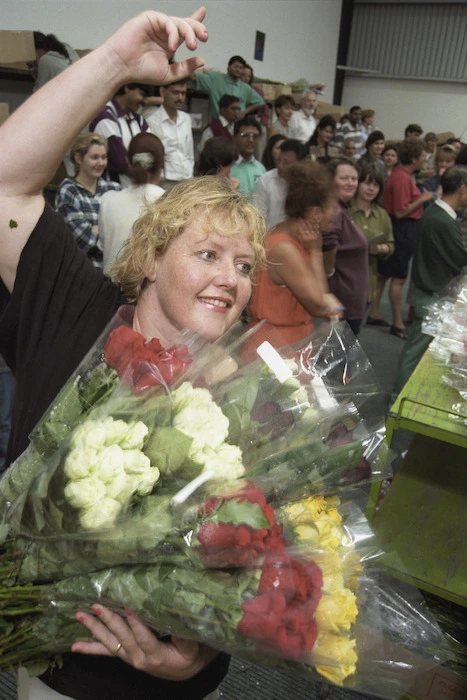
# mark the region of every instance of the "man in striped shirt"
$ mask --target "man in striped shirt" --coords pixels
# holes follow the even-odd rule
[[[91,122],[89,126],[90,130],[103,136],[108,139],[108,167],[110,178],[124,186],[130,186],[130,181],[126,174],[128,169],[127,150],[131,140],[136,134],[150,130],[143,116],[137,113],[138,108],[144,104],[148,90],[148,85],[133,83],[122,87]]]

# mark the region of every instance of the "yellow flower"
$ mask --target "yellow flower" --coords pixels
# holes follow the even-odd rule
[[[344,588],[344,580],[343,576],[341,572],[323,572],[323,593],[330,594],[338,593],[340,591]]]
[[[320,519],[321,520],[329,521],[331,523],[340,525],[342,522],[342,518],[340,514],[337,509],[333,508],[331,508],[326,511],[326,513],[321,516]]]
[[[315,614],[319,629],[338,632],[342,630],[349,630],[351,626],[355,621],[358,612],[355,595],[348,589],[344,588],[334,594],[324,594],[321,599]]]
[[[327,509],[327,500],[322,496],[312,496],[305,500],[304,504],[306,509],[311,517],[312,520],[317,520]]]
[[[335,551],[323,551],[315,553],[313,559],[320,568],[323,575],[323,592],[330,593],[334,593],[340,591],[344,586],[344,581],[342,573],[342,565],[339,552]]]
[[[326,499],[328,508],[338,508],[341,502],[339,497],[338,495],[335,495],[331,496],[327,496]]]
[[[342,686],[346,677],[355,673],[358,657],[354,649],[357,640],[339,635],[325,632],[319,635],[312,654],[312,661],[317,671],[326,678],[333,683]]]
[[[312,497],[299,501],[284,508],[284,511],[291,524],[308,523],[315,521],[327,507],[326,499],[322,496],[310,496]]]
[[[315,546],[319,546],[320,538],[319,532],[316,527],[312,525],[305,525],[298,525],[295,529],[296,534],[298,543],[303,544],[301,543],[312,544]]]
[[[358,580],[362,570],[360,555],[351,547],[346,553],[342,560],[342,570],[344,578],[345,586],[354,591],[358,585]]]
[[[319,532],[319,543],[322,548],[327,549],[335,550],[342,545],[343,533],[340,525],[336,525],[326,521],[318,520],[315,524]]]

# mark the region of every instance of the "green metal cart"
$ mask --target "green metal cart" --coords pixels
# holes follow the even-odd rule
[[[387,419],[387,437],[390,445],[397,429],[403,428],[413,431],[416,435],[386,497],[378,510],[375,510],[381,484],[375,484],[371,490],[368,514],[384,549],[391,553],[386,558],[386,563],[396,577],[413,581],[420,588],[463,606],[467,605],[467,415],[452,408],[459,400],[459,394],[441,381],[444,369],[433,364],[428,350],[391,409]]]

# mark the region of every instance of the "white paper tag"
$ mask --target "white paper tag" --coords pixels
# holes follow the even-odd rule
[[[316,377],[312,379],[311,384],[312,387],[319,405],[322,409],[327,410],[335,409],[338,405],[336,401],[330,394],[323,381],[321,377]]]
[[[276,377],[281,384],[293,376],[293,373],[281,356],[269,342],[265,340],[257,349],[257,353],[266,364]]]

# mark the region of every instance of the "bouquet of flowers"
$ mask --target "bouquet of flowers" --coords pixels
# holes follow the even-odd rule
[[[338,497],[315,496],[278,508],[274,516],[279,525],[275,547],[251,564],[223,569],[193,569],[189,561],[172,564],[122,565],[65,579],[53,584],[21,585],[0,589],[2,600],[7,600],[1,618],[5,633],[0,644],[0,666],[5,669],[23,663],[32,671],[44,670],[51,656],[65,650],[86,632],[75,621],[76,609],[99,601],[121,612],[128,607],[162,635],[175,634],[194,639],[241,656],[286,670],[313,676],[318,673],[331,682],[386,698],[398,698],[408,688],[420,666],[424,671],[442,655],[443,639],[438,627],[429,618],[417,598],[406,594],[403,599],[391,583],[378,581],[377,562],[380,554],[366,520],[346,491]],[[430,645],[433,659],[407,655],[407,649],[420,653]],[[393,646],[389,654],[386,646],[389,641]]]
[[[316,670],[338,684],[356,676],[356,640],[351,631],[357,617],[358,575],[366,555],[361,544],[372,537],[343,523],[338,495],[354,492],[351,484],[384,477],[387,459],[382,417],[375,414],[373,403],[379,391],[370,367],[353,336],[342,323],[278,353],[271,330],[264,327],[242,334],[236,328],[212,347],[189,335],[168,351],[134,332],[125,309],[113,322],[76,371],[32,434],[31,444],[0,482],[4,546],[1,562],[2,623],[6,633],[0,651],[1,668],[44,662],[84,634],[74,621],[75,608],[100,600],[118,610],[128,607],[163,634],[178,634],[236,653],[261,654]],[[416,613],[414,627],[426,634],[427,628]]]
[[[360,416],[365,397],[369,402],[378,389],[366,360],[354,360],[353,395],[342,384],[343,372],[332,346],[337,329],[329,337],[313,337],[302,347],[279,353],[265,337],[264,329],[240,335],[237,330],[209,349],[193,336],[185,337],[185,344],[164,351],[156,339],[147,342],[119,318],[103,335],[35,429],[29,449],[14,464],[0,484],[0,497],[4,503],[4,525],[16,538],[16,548],[24,550],[20,580],[47,581],[117,564],[179,561],[189,555],[193,565],[225,567],[238,564],[237,558],[229,562],[227,553],[218,558],[205,549],[214,530],[213,518],[228,524],[249,523],[260,553],[274,541],[275,523],[252,498],[238,501],[222,495],[231,481],[235,493],[240,483],[254,484],[271,506],[345,486],[348,482],[383,478],[387,454],[381,417],[368,427]],[[259,347],[265,358],[249,362],[252,347]],[[324,371],[318,369],[325,356]]]

